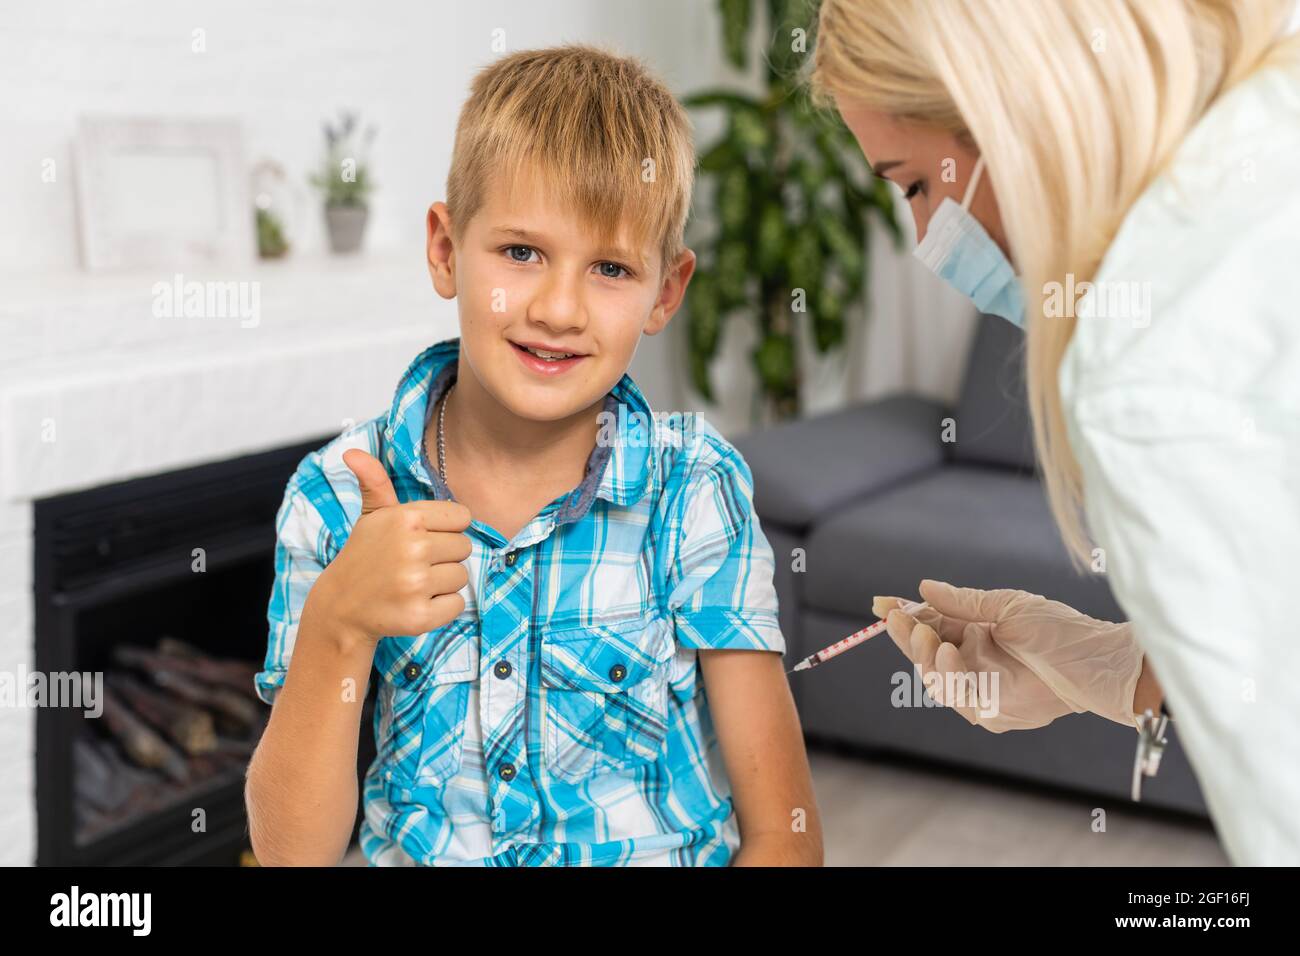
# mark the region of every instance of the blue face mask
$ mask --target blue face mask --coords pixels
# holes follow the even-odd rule
[[[998,315],[1020,327],[1024,327],[1025,309],[1021,285],[1010,262],[968,209],[984,166],[984,159],[981,155],[976,164],[961,204],[946,196],[931,219],[925,237],[913,252],[929,269],[971,300],[981,312]]]

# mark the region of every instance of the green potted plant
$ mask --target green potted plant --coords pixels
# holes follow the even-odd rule
[[[754,419],[770,422],[799,415],[801,376],[796,323],[807,322],[818,353],[826,353],[844,343],[847,317],[865,301],[869,222],[874,216],[900,244],[902,239],[887,183],[871,175],[856,143],[838,115],[813,107],[800,76],[812,52],[809,35],[816,4],[810,0],[766,0],[763,88],[758,95],[733,89],[708,89],[684,98],[687,108],[723,110],[726,132],[701,152],[698,177],[712,189],[713,215],[707,234],[691,237],[700,262],[689,290],[687,319],[691,384],[708,400],[714,400],[708,372],[721,344],[724,322],[735,315],[756,323],[756,344],[750,355],[759,383]],[[737,69],[747,68],[751,31],[756,27],[752,0],[719,0],[726,59]]]
[[[325,121],[324,128],[326,150],[318,171],[309,177],[311,182],[324,195],[324,210],[331,249],[336,253],[353,252],[360,248],[368,216],[367,198],[374,185],[369,172],[367,152],[376,132],[374,126],[367,126],[364,133],[359,134],[356,114],[343,110],[337,126]]]

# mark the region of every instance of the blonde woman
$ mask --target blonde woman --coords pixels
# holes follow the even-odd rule
[[[965,718],[995,732],[1041,726],[1066,713],[1090,711],[1138,728],[1167,701],[1227,851],[1237,864],[1300,863],[1300,637],[1295,608],[1300,562],[1300,64],[1294,0],[824,0],[811,75],[814,94],[843,114],[875,172],[905,190],[916,223],[919,257],[981,307],[1023,325],[1036,451],[1061,537],[1083,567],[1104,571],[1130,623],[1099,622],[1056,602],[1019,591],[978,591],[927,581],[919,589],[933,609],[910,617],[880,597],[892,638]],[[998,716],[989,717],[959,698],[960,674],[999,672]]]

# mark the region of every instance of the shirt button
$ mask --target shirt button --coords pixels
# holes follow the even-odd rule
[[[508,661],[502,660],[496,663],[493,670],[495,676],[501,679],[506,679],[512,674],[512,666]]]
[[[514,550],[506,554],[505,559],[504,559],[506,566],[513,567],[517,560],[517,554]]]
[[[627,671],[625,666],[621,664],[616,664],[609,670],[609,676],[612,682],[619,683],[626,677]]]
[[[507,782],[513,779],[516,775],[516,768],[512,763],[507,763],[500,766],[498,773],[500,779]]]
[[[410,663],[404,670],[404,675],[408,681],[415,681],[420,675],[422,670],[419,664],[415,663]]]

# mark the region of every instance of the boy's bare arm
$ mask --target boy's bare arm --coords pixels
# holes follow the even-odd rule
[[[801,728],[779,654],[747,650],[699,651],[709,708],[731,784],[742,842],[732,865],[791,865],[820,866],[823,862],[822,833]]]
[[[377,642],[385,635],[418,635],[448,624],[465,608],[459,592],[468,581],[464,562],[473,547],[464,532],[470,521],[469,510],[459,503],[422,501],[400,504],[383,465],[367,453],[350,449],[343,460],[357,476],[362,496],[362,513],[337,557],[319,574],[303,607],[290,663],[267,726],[248,769],[245,792],[253,850],[262,865],[335,865],[346,851],[357,807],[356,759],[365,690]]]
[[[322,591],[313,590],[304,607],[292,660],[264,733],[247,771],[246,796],[251,843],[261,865],[336,865],[346,852],[357,810],[358,793],[356,769],[361,713],[375,647],[374,641],[360,634],[350,634],[331,620]],[[355,692],[343,693],[349,677]]]

